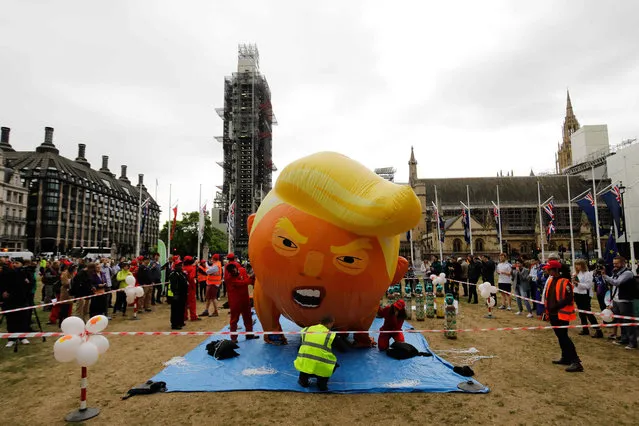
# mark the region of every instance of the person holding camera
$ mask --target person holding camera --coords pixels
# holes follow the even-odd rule
[[[613,287],[612,292],[613,308],[612,310],[615,315],[634,317],[634,300],[638,298],[638,290],[634,275],[631,270],[627,268],[625,258],[619,255],[613,259],[613,266],[612,277],[608,275],[604,268],[601,272],[604,280]],[[637,331],[635,326],[621,327],[620,338],[612,343],[620,345],[626,345],[624,349],[637,349]],[[622,320],[619,322],[632,323],[634,320]]]

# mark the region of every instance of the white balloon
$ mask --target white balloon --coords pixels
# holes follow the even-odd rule
[[[603,321],[608,323],[612,322],[614,313],[609,309],[606,309],[602,311],[601,314]]]
[[[490,293],[495,294],[498,292],[498,288],[495,286],[490,286]]]
[[[131,276],[133,275],[128,275],[125,279],[125,283],[126,283],[128,287],[133,287],[135,284],[135,277]]]
[[[135,300],[135,296],[133,295],[129,296],[127,296],[126,301],[128,305],[129,305],[133,304]]]
[[[444,272],[443,272],[439,274],[440,279],[441,278],[445,278],[446,276]]]
[[[430,280],[432,281],[436,281],[435,280],[437,277],[437,275],[433,274],[430,275]]]
[[[483,282],[483,284],[487,284],[485,285],[490,286],[493,285],[491,283],[486,281],[487,282]]]
[[[78,364],[83,367],[89,367],[95,364],[99,357],[99,352],[97,346],[93,343],[89,342],[85,342],[80,345],[77,351],[76,359]]]
[[[135,287],[126,287],[124,291],[128,299],[130,297],[135,297],[136,292]]]
[[[69,335],[71,334],[60,337],[55,343],[54,346],[54,356],[57,361],[65,363],[73,361],[76,357],[77,351],[81,344],[83,340],[77,335]]]
[[[478,288],[480,292],[490,284],[484,283],[478,285]]]
[[[107,327],[108,323],[108,318],[103,315],[97,315],[89,319],[89,320],[86,324],[86,330],[92,333],[98,333],[102,331]]]
[[[135,293],[136,297],[143,297],[144,295],[144,288],[142,287],[135,287]]]
[[[61,331],[67,334],[78,335],[82,334],[85,330],[85,325],[84,321],[80,318],[75,316],[71,316],[63,320],[61,324]]]
[[[89,337],[88,342],[93,344],[97,347],[99,355],[103,354],[109,349],[110,345],[108,340],[105,336],[101,335],[93,335]]]
[[[491,293],[486,289],[482,289],[481,293],[480,294],[482,298],[489,298]]]
[[[495,303],[495,299],[494,297],[490,297],[488,300],[488,306],[492,308],[493,307],[495,306],[496,302]]]

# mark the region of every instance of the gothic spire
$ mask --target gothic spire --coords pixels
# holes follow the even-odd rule
[[[409,164],[417,164],[414,153],[414,149],[412,145],[411,148],[411,155]]]

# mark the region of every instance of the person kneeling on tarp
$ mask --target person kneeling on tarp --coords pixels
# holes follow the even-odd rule
[[[404,300],[400,299],[393,304],[379,309],[378,316],[383,317],[384,321],[380,331],[395,331],[392,333],[380,333],[378,341],[378,347],[380,351],[385,351],[389,346],[390,337],[391,338],[398,342],[404,342],[404,336],[401,330],[402,330],[403,323],[407,316],[405,308],[405,304]]]
[[[314,376],[317,380],[317,384],[320,391],[328,391],[327,384],[335,369],[338,365],[335,356],[332,352],[332,345],[336,334],[329,331],[333,326],[335,321],[333,316],[328,315],[322,319],[320,324],[301,329],[301,345],[297,357],[294,362],[295,368],[300,372],[298,382],[302,387],[309,388],[309,379]]]

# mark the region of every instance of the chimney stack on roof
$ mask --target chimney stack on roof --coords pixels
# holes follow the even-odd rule
[[[121,168],[121,175],[119,179],[120,180],[126,183],[130,184],[130,182],[126,175],[127,171],[127,167],[126,165],[122,165]]]
[[[78,157],[74,160],[78,163],[90,168],[90,163],[86,160],[85,156],[86,150],[86,145],[81,143],[79,144],[78,145]]]
[[[43,153],[49,152],[55,154],[59,154],[59,150],[55,146],[53,143],[53,136],[54,128],[50,127],[45,127],[45,135],[44,142],[40,146],[36,148],[36,152]]]
[[[109,157],[105,155],[103,155],[102,158],[102,166],[100,170],[99,171],[109,176],[114,177],[115,177],[115,175],[109,171],[108,164]]]
[[[0,150],[5,151],[14,151],[10,144],[10,131],[11,129],[7,127],[1,127],[0,146]]]

